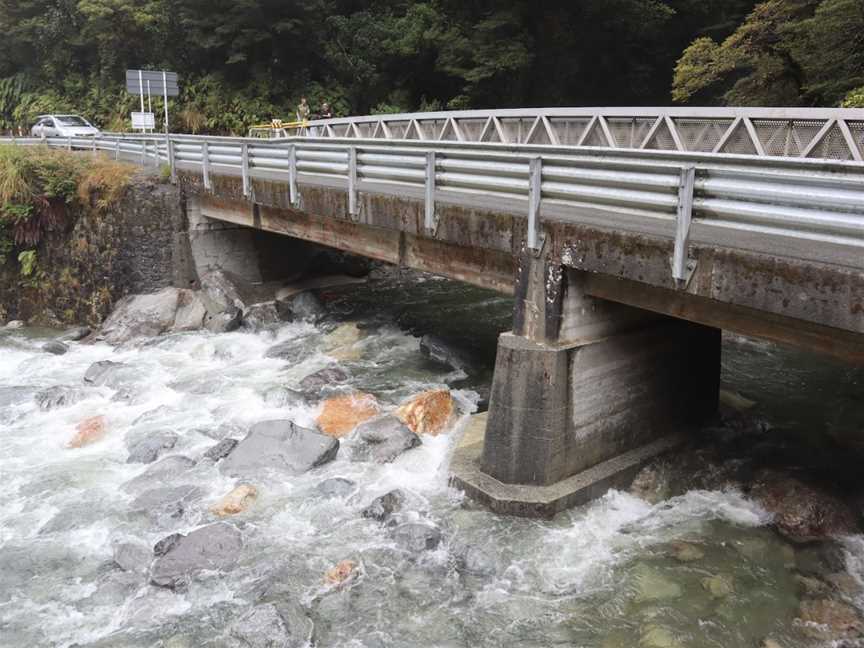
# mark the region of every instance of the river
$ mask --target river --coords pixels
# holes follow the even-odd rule
[[[509,325],[509,300],[445,280],[401,281],[391,278],[323,292],[331,316],[321,324],[293,323],[258,332],[174,334],[115,349],[103,344],[74,343],[64,356],[45,354],[40,346],[57,332],[26,329],[0,332],[0,468],[3,496],[0,508],[0,646],[76,646],[278,646],[265,629],[237,634],[236,625],[264,595],[292,601],[313,621],[315,645],[323,647],[520,647],[575,646],[611,648],[757,647],[767,636],[785,648],[823,645],[795,623],[806,564],[824,559],[817,548],[792,546],[769,527],[770,516],[737,490],[694,490],[654,505],[618,491],[547,521],[495,517],[447,486],[447,464],[454,444],[490,380],[497,333]],[[461,413],[449,430],[385,465],[351,461],[343,451],[330,463],[288,480],[261,474],[255,505],[230,520],[242,533],[243,546],[231,569],[202,573],[182,592],[152,586],[144,572],[119,569],[112,556],[122,542],[150,547],[173,532],[185,533],[215,520],[207,508],[237,484],[201,456],[224,435],[240,438],[255,421],[288,418],[314,428],[314,405],[272,406],[263,396],[274,385],[292,385],[311,372],[336,362],[324,352],[327,333],[337,322],[360,322],[363,335],[351,357],[338,362],[350,375],[349,384],[392,406],[427,388],[451,386]],[[723,383],[753,400],[759,417],[805,438],[823,430],[859,426],[863,371],[766,344],[728,337],[724,345]],[[441,529],[442,542],[429,551],[407,551],[394,540],[394,528],[359,515],[371,500],[398,487],[407,495],[399,521],[419,521]],[[127,434],[144,430],[176,433],[176,444],[168,452],[198,461],[189,469],[141,479],[148,466],[128,463]],[[33,397],[48,386],[85,386],[81,379],[90,365],[106,359],[130,365],[121,385],[88,387],[82,400],[44,412]],[[418,336],[431,331],[448,336],[472,355],[472,375],[430,361],[419,352]],[[170,515],[132,506],[146,488],[194,486],[183,507]],[[80,449],[66,448],[78,422],[93,415],[104,415],[108,432],[103,440]],[[859,584],[864,573],[864,540],[853,535],[842,540],[844,567]],[[323,575],[343,559],[357,563],[357,578],[342,587],[328,586]],[[332,476],[355,482],[343,497],[326,497],[315,487]],[[264,357],[274,344],[293,341],[298,351],[293,362]],[[861,594],[847,593],[847,599],[861,607]]]

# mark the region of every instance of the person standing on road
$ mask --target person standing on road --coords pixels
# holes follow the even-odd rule
[[[310,108],[307,101],[306,96],[301,97],[300,104],[298,105],[296,113],[297,121],[301,122],[308,121],[310,114]]]

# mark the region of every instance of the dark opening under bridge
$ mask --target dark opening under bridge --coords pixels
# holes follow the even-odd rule
[[[864,363],[864,111],[832,109],[626,109],[622,108],[440,113],[362,117],[313,122],[297,137],[278,140],[186,136],[154,137],[117,136],[88,140],[52,140],[51,145],[106,152],[120,159],[170,164],[173,178],[183,186],[191,215],[270,231],[447,276],[515,295],[514,329],[500,337],[485,440],[461,446],[452,464],[456,482],[500,512],[546,516],[627,481],[646,458],[675,444],[674,430],[700,422],[717,409],[721,330],[726,329]]]

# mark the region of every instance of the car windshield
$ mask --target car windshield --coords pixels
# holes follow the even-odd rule
[[[90,125],[85,120],[80,117],[76,116],[59,116],[55,118],[61,126],[80,127],[89,127]]]

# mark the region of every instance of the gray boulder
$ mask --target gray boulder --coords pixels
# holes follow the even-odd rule
[[[130,505],[130,510],[135,513],[143,513],[152,520],[157,522],[181,519],[191,504],[201,499],[204,494],[203,490],[190,484],[173,487],[160,487],[148,490],[144,492],[133,500]]]
[[[137,372],[132,366],[122,363],[107,360],[94,363],[86,371],[83,378],[84,382],[96,386],[107,386],[113,389],[120,387],[124,383],[133,381],[138,378]]]
[[[376,498],[365,508],[361,511],[361,515],[366,518],[373,519],[380,522],[386,521],[396,512],[400,511],[406,499],[403,491],[396,489]]]
[[[178,332],[200,330],[203,326],[205,317],[207,314],[206,306],[199,293],[187,290],[181,292],[178,301],[178,308],[176,312],[172,330]]]
[[[303,378],[299,384],[300,391],[307,397],[312,398],[319,396],[324,389],[330,387],[337,387],[348,380],[350,376],[345,370],[339,367],[326,367]]]
[[[200,278],[201,290],[201,297],[207,308],[208,313],[218,313],[233,308],[238,309],[242,312],[255,299],[252,295],[253,289],[250,284],[234,274],[220,270],[214,270],[206,273]]]
[[[8,330],[17,330],[25,327],[25,323],[20,320],[11,320],[6,324],[4,328]]]
[[[302,607],[295,603],[284,601],[265,603],[257,605],[232,624],[229,631],[230,636],[250,648],[299,648],[309,645],[313,631],[313,623],[306,615]]]
[[[130,542],[123,542],[115,545],[113,549],[113,561],[121,570],[129,572],[146,573],[148,570],[153,557],[152,552],[146,546]]]
[[[304,396],[301,392],[284,387],[276,386],[268,389],[263,396],[264,402],[271,407],[291,407],[306,405],[306,400]]]
[[[130,296],[120,300],[112,313],[102,325],[100,335],[107,343],[117,345],[139,337],[154,337],[171,329],[174,324],[182,293],[180,289],[168,287],[152,294]]]
[[[285,360],[291,362],[297,361],[306,351],[301,341],[296,339],[292,339],[272,346],[265,351],[264,357]]]
[[[355,442],[352,448],[352,461],[372,461],[378,463],[389,463],[406,451],[418,446],[422,443],[419,437],[394,416],[386,416],[360,424],[354,434]]]
[[[67,345],[62,342],[55,340],[46,343],[42,346],[42,350],[48,353],[56,355],[63,355],[67,353],[69,349]]]
[[[150,582],[154,585],[171,589],[183,588],[202,571],[224,571],[230,569],[236,562],[243,545],[241,532],[235,526],[225,523],[217,523],[202,527],[178,539],[161,555],[157,557],[151,569]]]
[[[244,439],[240,441],[232,453],[220,463],[220,469],[224,474],[234,476],[255,476],[266,470],[272,470],[288,474],[299,474],[333,460],[339,450],[339,441],[309,429],[303,428],[288,420],[275,420],[261,422],[253,426]]]
[[[207,450],[203,456],[211,461],[216,462],[228,456],[235,449],[238,444],[238,440],[231,438],[226,438],[216,444]]]
[[[163,452],[174,448],[178,439],[177,435],[171,432],[163,431],[142,435],[136,435],[138,438],[127,444],[130,455],[127,459],[127,463],[142,463],[146,464],[155,462]]]
[[[284,321],[292,322],[297,321],[304,321],[315,322],[321,319],[325,313],[325,309],[322,303],[314,293],[308,291],[304,291],[288,296],[277,296],[276,302],[276,308],[280,318]]]
[[[163,538],[156,543],[153,548],[153,555],[157,557],[164,556],[173,548],[183,539],[184,535],[177,532]]]
[[[353,493],[356,489],[356,483],[346,478],[337,477],[327,479],[315,486],[315,491],[326,498],[344,498]]]
[[[442,364],[448,365],[455,369],[471,373],[471,364],[463,353],[449,345],[445,340],[434,335],[427,334],[422,337],[420,343],[420,349],[421,353],[432,360]]]
[[[81,388],[69,386],[55,386],[40,391],[35,396],[35,400],[39,408],[43,411],[47,411],[62,407],[70,406],[86,398],[88,394],[87,390]]]
[[[255,331],[280,323],[279,315],[274,301],[253,304],[243,311],[242,319],[244,329]]]
[[[215,313],[208,313],[204,318],[204,327],[209,331],[213,333],[225,333],[234,331],[240,328],[242,321],[242,311],[238,308],[230,306],[223,311]]]
[[[393,532],[394,539],[401,548],[412,553],[419,553],[423,551],[436,549],[440,544],[442,537],[441,531],[437,527],[421,523],[407,523],[399,526]]]
[[[488,547],[471,543],[461,542],[451,546],[456,559],[457,565],[460,571],[477,576],[487,576],[495,574],[499,568],[499,562],[497,557],[492,550]]]
[[[191,459],[181,455],[172,455],[159,460],[148,467],[146,471],[124,484],[122,488],[128,492],[140,491],[156,483],[163,483],[165,480],[172,479],[184,473],[193,467],[196,463]]]
[[[64,342],[77,342],[89,336],[93,332],[89,327],[83,326],[81,327],[77,327],[66,330],[62,335],[58,337],[58,340]]]

